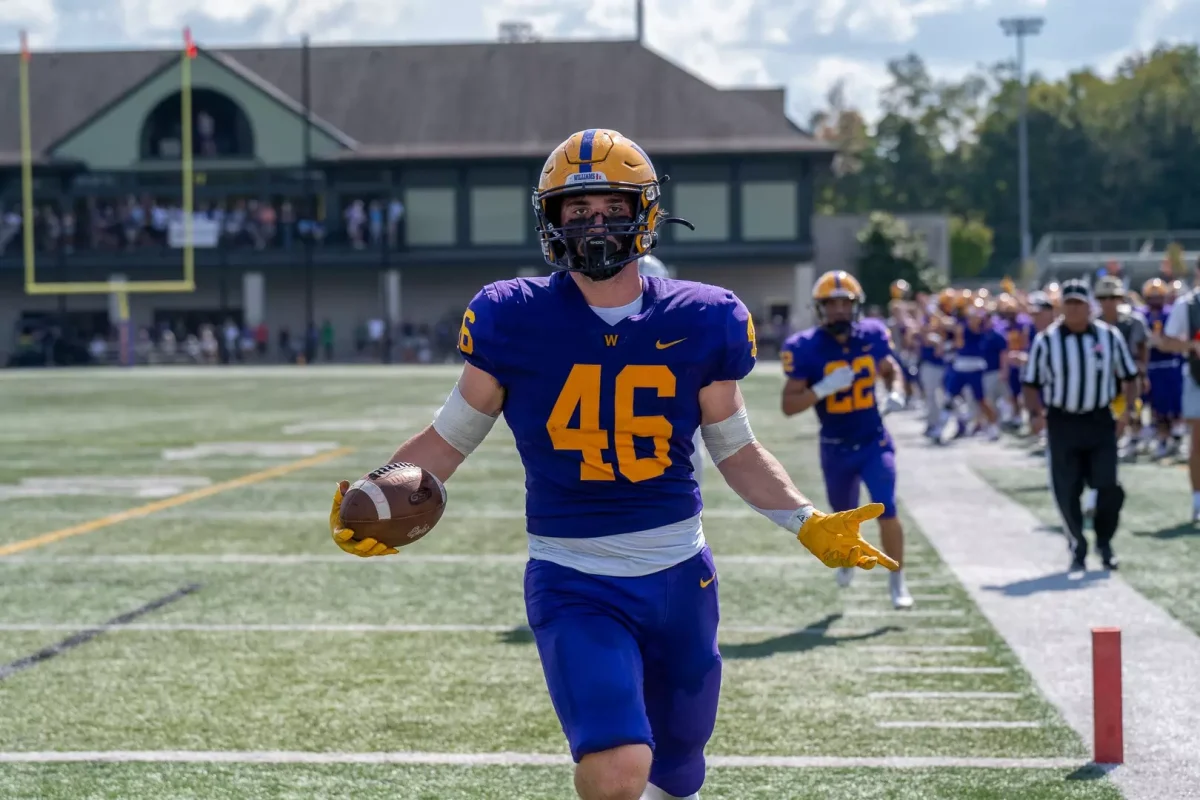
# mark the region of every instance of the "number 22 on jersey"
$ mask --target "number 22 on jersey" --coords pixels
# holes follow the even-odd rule
[[[656,389],[659,397],[675,397],[676,377],[666,365],[627,365],[616,375],[613,442],[618,469],[623,477],[635,483],[661,476],[670,465],[669,441],[673,431],[673,425],[662,415],[638,416],[633,412],[635,389]],[[580,481],[615,481],[614,466],[603,459],[603,451],[609,448],[609,431],[600,427],[600,407],[602,368],[597,364],[576,364],[572,368],[551,412],[546,427],[555,450],[573,450],[581,452]],[[634,436],[653,439],[654,456],[638,457],[634,447]],[[574,428],[569,425],[578,408],[580,425]]]
[[[842,414],[870,408],[876,404],[875,392],[876,374],[876,367],[874,358],[868,354],[856,358],[850,363],[840,360],[827,363],[825,367],[826,376],[841,368],[849,366],[858,377],[850,387],[826,398],[826,410],[832,414]],[[859,375],[865,370],[865,374]]]

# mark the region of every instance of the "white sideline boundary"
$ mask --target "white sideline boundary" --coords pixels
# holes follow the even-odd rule
[[[1108,775],[1127,800],[1200,798],[1200,668],[1200,637],[1162,607],[1143,596],[1118,573],[1101,574],[1090,564],[1089,581],[1071,581],[1066,574],[1069,553],[1064,537],[1040,531],[1040,519],[1027,508],[997,490],[972,470],[971,464],[1010,463],[1003,446],[961,440],[948,447],[931,447],[922,440],[920,421],[910,415],[896,415],[887,421],[899,447],[899,459],[923,479],[904,483],[900,499],[953,575],[961,582],[977,608],[1009,645],[1040,691],[1090,749],[1093,739],[1092,655],[1090,628],[1103,626],[1121,628],[1125,762]],[[1116,546],[1119,551],[1126,531],[1119,532]]]
[[[163,750],[159,751],[0,751],[0,763],[108,763],[281,764],[441,765],[462,766],[571,766],[570,755],[508,752],[485,753],[385,752],[229,751],[197,751]],[[1087,764],[1085,759],[1056,758],[912,757],[754,756],[707,756],[708,767],[719,768],[833,769],[850,768],[904,769],[956,768],[973,769],[1073,769]]]

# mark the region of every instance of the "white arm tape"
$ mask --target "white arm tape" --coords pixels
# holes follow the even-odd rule
[[[751,505],[750,507],[784,529],[796,535],[814,512],[814,506],[810,504],[794,510],[767,510]]]
[[[462,396],[456,383],[444,404],[435,414],[432,425],[435,431],[449,444],[464,456],[470,455],[484,440],[495,423],[497,418],[483,413],[469,405]]]
[[[756,441],[754,434],[750,426],[746,409],[743,405],[732,415],[725,420],[700,427],[702,438],[714,463],[719,464],[725,459],[733,455],[744,447]]]

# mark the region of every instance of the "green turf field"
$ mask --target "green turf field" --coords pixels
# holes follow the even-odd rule
[[[523,474],[503,423],[449,483],[450,507],[436,531],[398,556],[367,561],[342,554],[329,540],[325,519],[336,479],[353,479],[387,460],[398,442],[427,423],[457,374],[442,368],[300,368],[258,371],[27,372],[0,375],[0,505],[8,522],[0,532],[0,792],[2,798],[563,798],[573,796],[564,740],[549,702],[521,604]],[[891,610],[884,574],[861,574],[847,591],[791,537],[746,508],[708,469],[705,528],[719,565],[725,668],[723,698],[710,756],[743,758],[714,767],[702,795],[708,798],[1119,798],[1109,781],[1077,770],[1088,751],[1045,700],[910,523],[908,580],[918,605],[910,614]],[[756,431],[806,490],[823,500],[811,421],[784,421],[777,412],[778,371],[767,364],[744,383]],[[30,763],[29,752],[121,751],[113,763]],[[148,758],[219,760],[223,750],[231,763],[141,763]],[[980,758],[1015,759],[1008,768],[966,768]],[[895,767],[886,758],[933,758],[920,769]],[[419,763],[339,763],[360,752],[371,758]],[[155,503],[153,513],[93,521]]]

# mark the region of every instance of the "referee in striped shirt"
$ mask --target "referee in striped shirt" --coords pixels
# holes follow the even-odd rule
[[[1105,569],[1116,570],[1117,562],[1111,543],[1117,528],[1125,494],[1117,478],[1118,452],[1115,422],[1110,406],[1121,387],[1125,397],[1125,416],[1135,407],[1138,367],[1120,330],[1092,316],[1092,296],[1087,282],[1072,279],[1062,284],[1063,315],[1035,337],[1023,376],[1023,395],[1035,433],[1047,431],[1047,452],[1053,493],[1067,531],[1072,554],[1071,571],[1084,571],[1088,545],[1083,533],[1081,498],[1085,483],[1097,491],[1094,521],[1097,548]]]

